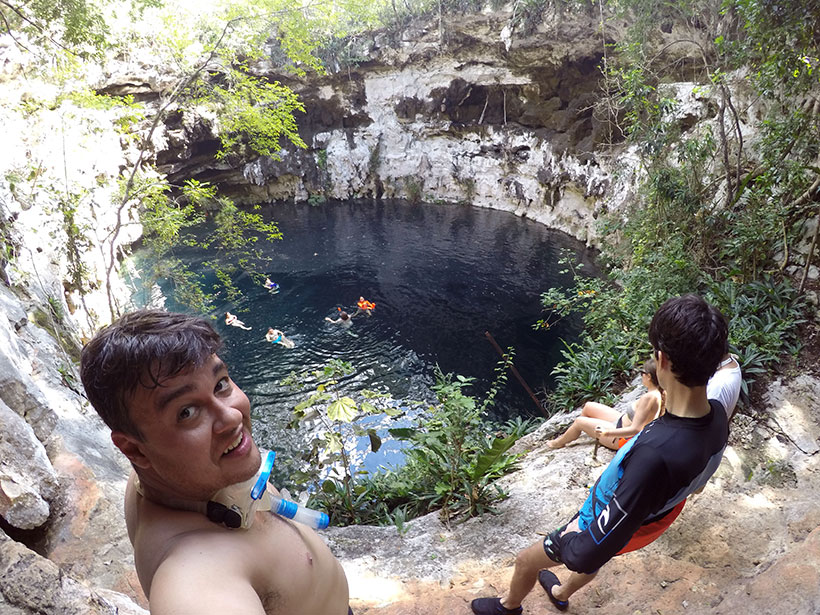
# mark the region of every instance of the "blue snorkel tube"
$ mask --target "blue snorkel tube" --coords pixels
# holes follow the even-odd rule
[[[329,518],[326,513],[304,507],[294,502],[269,493],[266,488],[276,455],[274,451],[269,451],[263,461],[261,471],[251,491],[251,497],[255,502],[267,495],[270,501],[270,512],[303,524],[316,529],[326,529],[329,525]]]

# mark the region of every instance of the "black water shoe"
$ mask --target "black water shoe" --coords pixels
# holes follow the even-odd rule
[[[552,604],[560,611],[566,611],[569,605],[568,601],[556,599],[551,592],[553,587],[561,585],[556,575],[547,569],[539,571],[538,581],[545,590]]]
[[[472,601],[471,604],[472,611],[477,615],[521,615],[524,609],[520,606],[515,609],[508,609],[501,604],[501,598],[480,598]]]

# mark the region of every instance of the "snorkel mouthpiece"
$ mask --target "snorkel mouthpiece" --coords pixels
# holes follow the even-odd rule
[[[228,486],[217,492],[207,506],[207,516],[212,521],[223,524],[232,529],[242,528],[247,530],[253,524],[255,513],[260,503],[260,499],[265,495],[267,482],[275,460],[276,452],[268,451],[264,457],[259,469],[252,477],[245,481]]]
[[[275,451],[268,451],[264,456],[259,470],[250,479],[227,487],[219,491],[207,505],[207,515],[210,520],[233,529],[249,529],[253,523],[256,511],[261,504],[265,510],[306,525],[315,529],[325,529],[329,524],[329,518],[326,513],[310,509],[291,501],[269,493],[267,489],[268,480],[276,457]]]

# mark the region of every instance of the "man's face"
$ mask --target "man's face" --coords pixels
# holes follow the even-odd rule
[[[259,451],[251,436],[250,405],[248,398],[229,377],[226,365],[214,354],[201,367],[192,368],[162,382],[162,386],[151,389],[139,387],[128,403],[131,417],[145,438],[133,443],[139,454],[129,457],[139,469],[144,483],[175,497],[206,500],[221,488],[250,478],[260,466],[261,460]]]

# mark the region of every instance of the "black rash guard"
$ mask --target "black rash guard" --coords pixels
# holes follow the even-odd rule
[[[560,535],[562,528],[552,533],[545,542],[547,553],[552,559],[564,563],[570,570],[590,574],[596,571],[623,548],[641,526],[661,519],[689,495],[704,485],[719,466],[728,438],[728,420],[720,402],[710,400],[711,411],[702,418],[683,418],[667,413],[653,421],[621,448],[590,491],[588,498],[577,515],[581,531]]]

